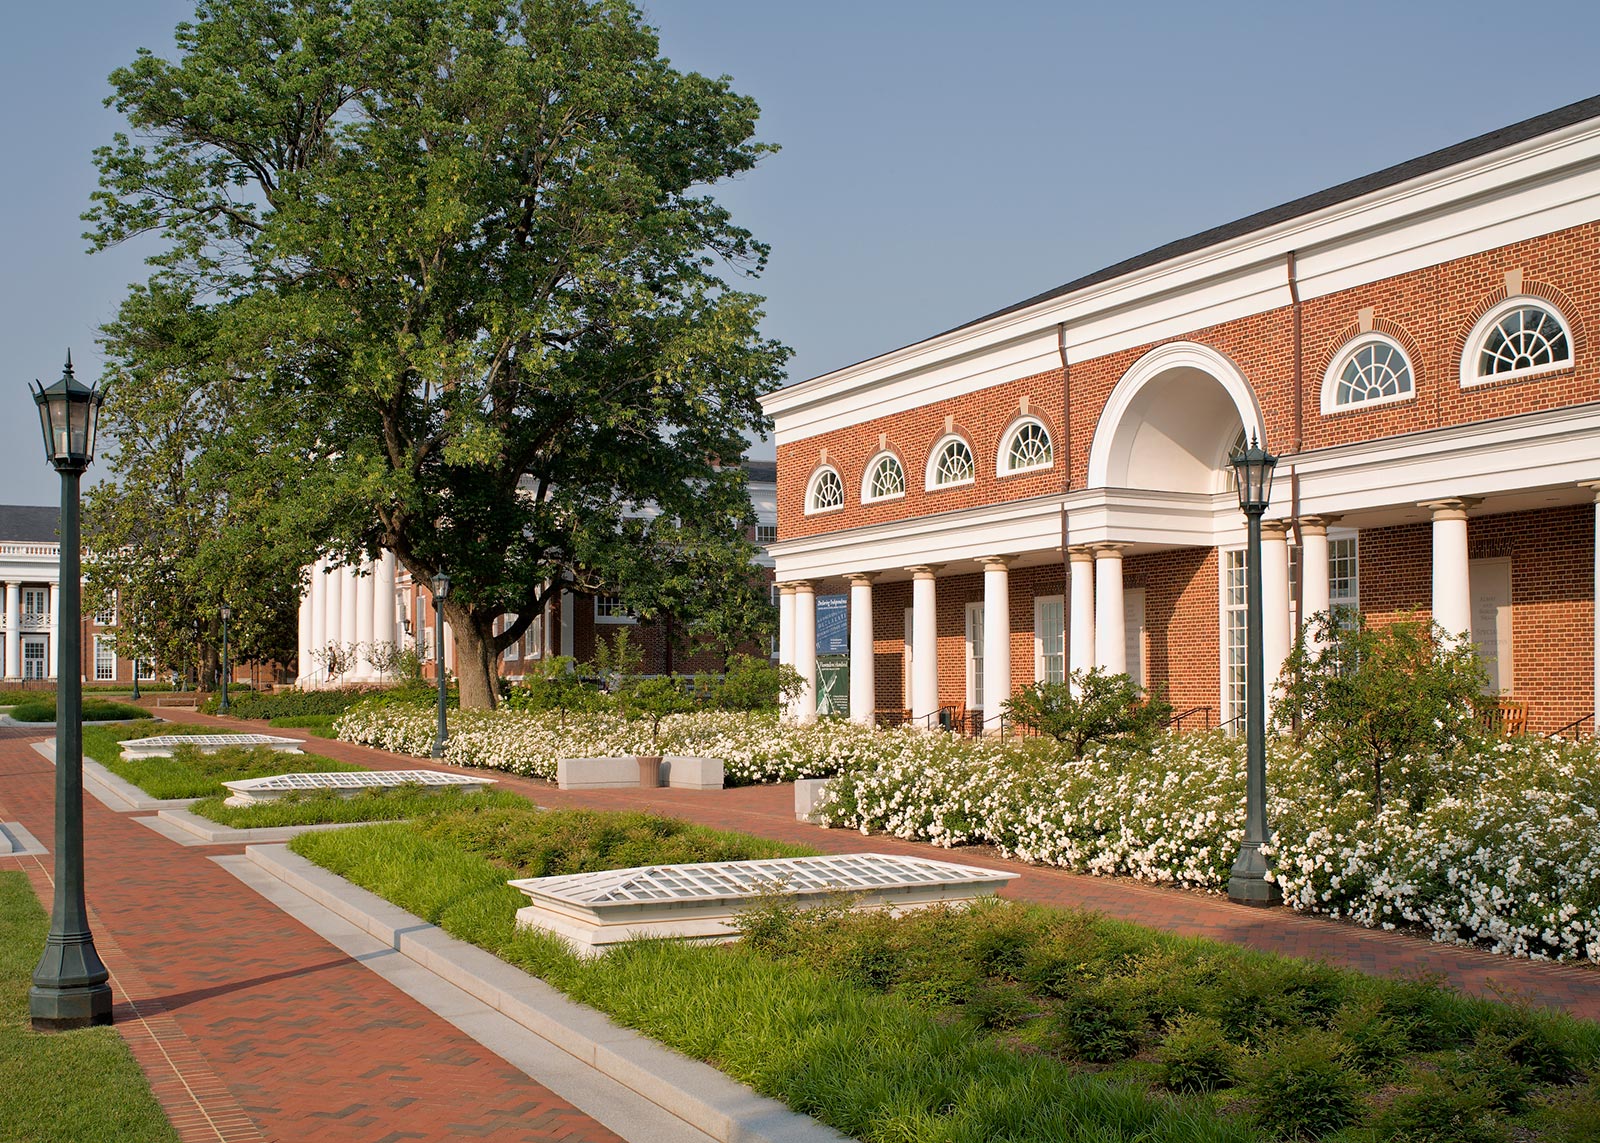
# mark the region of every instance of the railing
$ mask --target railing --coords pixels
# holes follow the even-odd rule
[[[20,629],[26,631],[45,631],[50,629],[52,625],[51,621],[52,617],[49,613],[42,613],[34,612],[21,614],[20,623]]]
[[[1162,725],[1176,733],[1183,733],[1187,730],[1210,730],[1213,708],[1207,705],[1192,707],[1173,715]],[[1192,725],[1186,727],[1185,723],[1194,720],[1202,724],[1197,728]]]
[[[1226,721],[1219,723],[1218,730],[1233,734],[1243,732],[1246,715],[1242,713]]]
[[[1576,720],[1548,734],[1549,739],[1569,738],[1574,742],[1579,741],[1583,736],[1583,724],[1588,723],[1594,724],[1595,714],[1591,712],[1581,716]],[[1594,730],[1591,724],[1590,737],[1594,737]]]
[[[33,543],[5,542],[0,544],[0,556],[43,556],[55,558],[59,558],[59,544],[53,543]]]

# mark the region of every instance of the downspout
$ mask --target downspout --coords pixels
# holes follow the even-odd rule
[[[1071,490],[1072,482],[1070,371],[1065,341],[1065,322],[1057,322],[1057,344],[1063,387],[1061,438],[1062,487],[1063,497]],[[1070,534],[1068,513],[1063,499],[1060,514],[1061,552],[1063,579],[1062,609],[1063,623],[1063,659],[1065,667],[1064,673],[1069,682],[1071,677],[1072,620],[1071,593],[1071,568],[1069,550]]]
[[[1303,449],[1303,417],[1304,411],[1302,306],[1298,288],[1296,254],[1292,249],[1286,256],[1286,270],[1292,310],[1293,352],[1292,378],[1293,392],[1293,426],[1292,443],[1293,455],[1297,457]],[[1305,572],[1303,540],[1300,522],[1300,489],[1297,465],[1290,469],[1291,520],[1295,544],[1301,555],[1300,573],[1294,585],[1293,600],[1297,625],[1303,629],[1305,620],[1303,590]],[[1298,741],[1301,729],[1301,712],[1297,705],[1291,713],[1291,729]],[[1298,645],[1299,631],[1294,637]]]

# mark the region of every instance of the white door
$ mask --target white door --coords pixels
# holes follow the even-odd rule
[[[23,665],[23,678],[28,679],[44,679],[48,678],[47,655],[47,643],[44,637],[23,636],[21,646]]]
[[[1487,688],[1492,693],[1510,694],[1513,688],[1511,560],[1507,559],[1486,559],[1469,561],[1469,586],[1471,602],[1471,637],[1483,661],[1487,676]]]
[[[965,610],[966,624],[966,709],[976,711],[985,709],[983,681],[984,658],[984,602],[967,603]]]
[[[1124,588],[1124,601],[1127,675],[1142,687],[1148,685],[1145,674],[1144,651],[1146,629],[1144,588]]]
[[[1035,670],[1034,675],[1036,683],[1061,683],[1066,681],[1066,655],[1064,621],[1064,598],[1060,596],[1042,596],[1035,599],[1034,647]]]

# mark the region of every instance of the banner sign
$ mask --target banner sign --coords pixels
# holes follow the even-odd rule
[[[816,653],[820,656],[849,654],[848,595],[820,595],[816,597]]]
[[[826,658],[819,658],[817,672],[817,709],[820,716],[845,717],[849,716],[849,666],[847,657],[830,656]]]

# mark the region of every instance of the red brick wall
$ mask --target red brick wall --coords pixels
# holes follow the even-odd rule
[[[1124,588],[1144,588],[1147,633],[1144,646],[1147,681],[1152,690],[1161,690],[1178,713],[1200,705],[1212,708],[1212,726],[1221,720],[1218,708],[1220,691],[1218,563],[1216,549],[1179,549],[1124,558]]]

